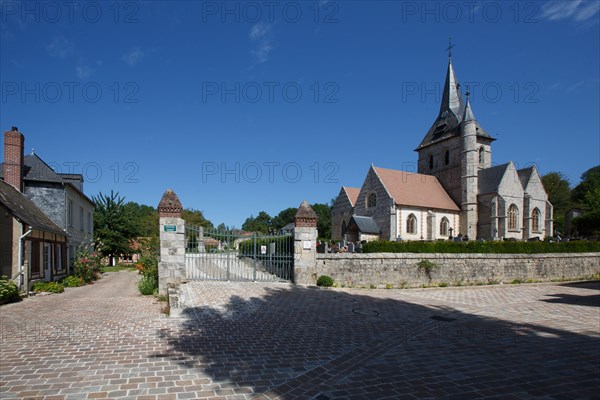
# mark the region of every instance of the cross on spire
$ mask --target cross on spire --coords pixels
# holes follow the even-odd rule
[[[452,50],[455,45],[452,42],[452,36],[449,36],[449,45],[446,51],[448,51],[448,56],[449,60],[451,60],[452,54]]]

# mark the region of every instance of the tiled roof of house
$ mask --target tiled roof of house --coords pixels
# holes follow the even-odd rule
[[[444,189],[436,177],[428,175],[412,173],[396,170],[373,167],[376,173],[392,198],[396,204],[401,205],[431,208],[457,211],[460,209]]]
[[[11,213],[17,219],[33,228],[48,232],[55,233],[66,236],[68,236],[66,232],[59,227],[26,196],[7,183],[0,180],[0,201]]]
[[[345,187],[343,187],[344,191],[345,191],[352,206],[353,207],[354,207],[358,198],[361,189],[359,188]]]

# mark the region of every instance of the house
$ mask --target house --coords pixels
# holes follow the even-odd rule
[[[0,275],[9,277],[17,282],[20,289],[29,290],[32,282],[39,280],[49,281],[63,279],[67,274],[67,255],[66,251],[68,240],[67,233],[40,210],[28,197],[6,182],[0,180],[0,238]]]
[[[83,193],[83,176],[79,174],[70,174],[58,173],[33,152],[28,155],[24,156],[24,135],[14,126],[10,131],[4,132],[4,161],[0,170],[0,178],[26,196],[51,220],[66,233],[68,240],[66,248],[66,262],[67,272],[71,269],[73,260],[79,248],[92,245],[93,237],[93,223],[94,203]]]
[[[469,100],[468,89],[464,100],[450,57],[438,116],[415,150],[418,154],[417,174],[371,166],[361,188],[342,187],[332,208],[333,239],[356,238],[356,234],[368,234],[372,238],[375,225],[380,229],[380,239],[435,240],[459,235],[474,239],[496,240],[506,238],[525,240],[535,238],[542,239],[553,234],[553,209],[535,166],[518,169],[512,161],[499,165],[492,165],[492,142],[496,140],[485,130],[476,118]],[[354,221],[351,229],[357,232],[349,232],[349,222]],[[360,221],[370,232],[362,231]]]

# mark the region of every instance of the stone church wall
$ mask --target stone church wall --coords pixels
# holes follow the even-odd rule
[[[381,240],[393,240],[391,229],[390,213],[393,201],[388,194],[385,188],[372,168],[370,168],[359,195],[354,208],[354,214],[361,216],[365,216],[372,217],[377,224],[381,231]],[[366,200],[369,193],[376,193],[377,201],[376,207],[366,208]]]
[[[339,254],[317,254],[316,276],[325,275],[331,276],[337,284],[356,287],[369,287],[373,285],[383,288],[390,283],[395,288],[438,284],[443,282],[449,285],[462,285],[482,283],[510,283],[517,279],[523,281],[531,280],[540,281],[579,279],[600,273],[600,253],[554,254],[445,254],[383,253],[361,254],[337,253]],[[435,262],[440,268],[431,272],[431,282],[423,272],[418,270],[417,263],[424,259]]]
[[[353,208],[346,194],[342,189],[335,202],[332,208],[332,240],[343,240],[342,227],[342,222],[344,221],[348,224],[352,216],[353,212]]]

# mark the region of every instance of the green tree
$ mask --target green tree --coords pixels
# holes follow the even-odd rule
[[[242,228],[244,231],[253,232],[267,233],[273,228],[272,219],[270,215],[264,211],[262,211],[255,217],[251,216],[243,223]]]
[[[585,202],[586,193],[593,192],[596,188],[600,188],[600,165],[591,168],[582,174],[581,178],[581,182],[573,189],[572,194],[572,198],[573,202],[579,206],[583,206]]]
[[[600,235],[600,166],[595,166],[582,174],[580,184],[574,188],[572,194],[573,202],[583,209],[583,216],[575,219],[574,222],[579,233],[585,236]]]
[[[195,226],[201,226],[205,228],[214,228],[213,223],[205,218],[202,211],[198,210],[190,209],[184,209],[182,212],[182,219],[184,219],[186,223]]]
[[[541,178],[544,187],[548,195],[548,199],[553,206],[554,218],[554,229],[560,232],[564,232],[564,215],[572,206],[571,195],[571,191],[569,182],[561,172],[550,172]]]
[[[296,213],[298,209],[294,207],[290,207],[280,212],[277,216],[272,219],[272,224],[274,228],[278,230],[283,228],[286,225],[292,222],[294,222]]]
[[[131,254],[133,251],[130,245],[130,239],[136,237],[140,232],[139,224],[135,221],[135,217],[132,211],[132,207],[125,207],[125,199],[112,191],[109,195],[100,194],[92,198],[95,205],[94,224],[95,248],[104,256],[109,258],[109,263],[112,265],[115,256],[123,254]]]
[[[332,229],[332,224],[331,209],[330,205],[323,203],[317,203],[312,205],[313,210],[314,210],[318,217],[317,225],[318,233],[319,238],[328,240],[331,239]]]

